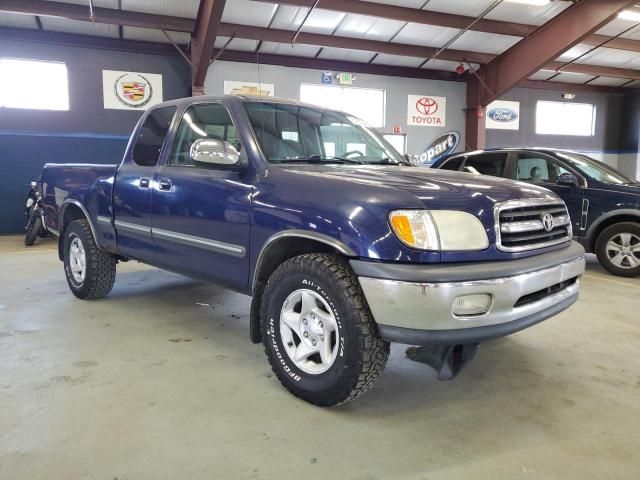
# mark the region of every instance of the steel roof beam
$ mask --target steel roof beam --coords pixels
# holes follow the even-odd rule
[[[634,4],[634,0],[583,0],[570,7],[527,37],[480,68],[479,73],[488,86],[479,89],[478,105],[487,105],[518,83],[544,67],[592,33],[613,20],[621,10]],[[572,64],[562,71],[569,71],[568,69],[577,65],[582,69],[584,64]],[[476,78],[471,82],[479,82]]]
[[[420,24],[461,29],[468,27],[475,19],[474,17],[386,4],[377,3],[361,0],[319,0],[318,8],[344,13],[351,13]],[[481,19],[472,26],[469,30],[496,34],[526,37],[537,30],[538,26],[519,23],[487,19]],[[606,47],[640,52],[640,41],[622,38],[616,38],[607,43]],[[315,0],[255,0],[265,3],[275,3],[308,8],[313,4]],[[582,43],[592,46],[598,45],[610,38],[604,35],[591,34],[583,39]]]
[[[204,93],[204,82],[206,75],[214,49],[214,43],[220,29],[220,23],[225,4],[225,0],[201,0],[196,24],[191,43],[192,83],[192,90],[194,95]]]
[[[94,7],[95,22],[99,23],[166,30],[192,33],[195,26],[195,19],[143,13],[106,8]],[[0,0],[0,11],[33,15],[59,17],[83,21],[91,21],[88,7],[83,5],[61,3],[43,0]]]

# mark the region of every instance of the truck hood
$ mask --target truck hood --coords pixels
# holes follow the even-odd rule
[[[545,188],[521,182],[496,177],[451,171],[414,167],[385,166],[319,165],[290,165],[282,167],[287,171],[305,175],[309,175],[347,183],[366,184],[380,188],[401,190],[417,197],[429,208],[431,206],[442,209],[445,204],[448,208],[465,209],[459,207],[469,204],[471,198],[478,201],[481,197],[493,204],[508,200],[527,198],[546,199],[558,199],[556,195]]]

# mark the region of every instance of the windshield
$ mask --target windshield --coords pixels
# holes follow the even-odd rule
[[[598,161],[587,156],[570,152],[558,152],[558,156],[569,162],[572,166],[585,175],[603,183],[618,184],[630,184],[635,182],[616,170],[602,162]]]
[[[372,128],[362,121],[347,114],[303,106],[263,102],[246,102],[245,106],[251,123],[264,154],[270,163],[346,163],[369,164],[387,164],[396,165],[409,163]]]

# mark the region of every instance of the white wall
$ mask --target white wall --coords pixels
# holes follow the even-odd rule
[[[394,125],[401,125],[401,132],[407,134],[407,150],[411,153],[422,153],[426,146],[442,133],[453,130],[458,131],[464,139],[465,118],[463,109],[466,101],[466,85],[461,82],[455,82],[414,79],[364,74],[355,74],[354,87],[386,89],[386,104],[385,127],[381,131],[391,133]],[[275,96],[280,97],[299,99],[300,83],[321,84],[321,70],[265,65],[260,65],[260,82],[275,84]],[[447,97],[445,127],[437,127],[407,126],[407,97],[410,93]],[[205,82],[205,95],[223,95],[223,81],[228,80],[258,82],[258,68],[255,64],[221,61],[217,61],[209,67]],[[458,149],[463,149],[462,144]]]

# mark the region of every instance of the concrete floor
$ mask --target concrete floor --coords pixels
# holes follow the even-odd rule
[[[357,401],[332,409],[315,408],[290,396],[271,374],[261,347],[248,342],[248,297],[134,263],[120,265],[114,290],[106,300],[88,302],[75,299],[68,290],[52,241],[24,250],[21,238],[0,236],[0,479],[51,479],[309,479],[322,478],[349,479],[637,479],[640,471],[640,280],[609,277],[593,261],[585,277],[580,302],[569,311],[527,331],[483,345],[473,363],[453,382],[438,382],[427,367],[404,360],[402,346],[393,347],[390,362],[374,389]]]

